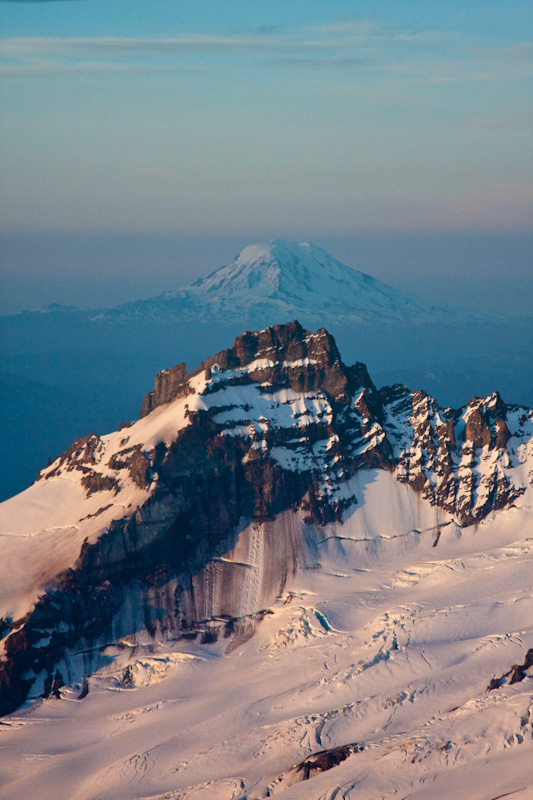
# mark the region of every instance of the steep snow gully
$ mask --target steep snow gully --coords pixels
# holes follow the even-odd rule
[[[498,394],[474,399],[461,409],[441,409],[431,397],[399,385],[377,390],[363,364],[345,366],[331,336],[323,328],[312,334],[295,322],[247,333],[189,374],[183,364],[158,374],[137,421],[105,436],[79,439],[41,473],[30,489],[0,505],[0,608],[2,643],[0,670],[0,798],[92,798],[255,800],[275,796],[316,800],[408,797],[490,800],[507,795],[519,800],[533,797],[533,594],[531,562],[533,545],[533,412],[525,407],[507,405]]]

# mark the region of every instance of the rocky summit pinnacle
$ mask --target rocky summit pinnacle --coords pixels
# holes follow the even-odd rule
[[[345,369],[341,364],[340,355],[333,337],[324,329],[319,329],[315,335],[310,334],[296,321],[282,325],[272,326],[258,332],[248,331],[236,338],[231,348],[224,350],[209,358],[193,373],[187,374],[185,364],[179,364],[169,370],[164,370],[156,375],[154,390],[145,396],[141,410],[141,419],[155,408],[189,391],[190,379],[203,372],[210,378],[212,370],[238,370],[245,368],[248,375],[254,378],[259,372],[264,380],[266,373],[271,383],[275,384],[280,380],[289,384],[296,390],[306,390],[312,383],[315,387],[322,386],[336,396],[344,393],[347,388]],[[295,369],[286,369],[290,363]]]

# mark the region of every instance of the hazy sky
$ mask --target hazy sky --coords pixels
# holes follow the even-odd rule
[[[532,228],[532,9],[530,0],[496,1],[354,0],[122,0],[0,1],[1,142],[1,229],[9,243],[6,269],[14,280],[31,274],[28,253],[12,261],[12,241],[41,241],[49,281],[75,280],[76,270],[109,270],[110,286],[129,276],[126,256],[133,235],[250,242],[274,237],[305,238],[322,245],[361,236],[422,235],[521,236]],[[76,257],[76,243],[108,235],[130,243],[122,253],[98,265]],[[54,269],[46,243],[65,236],[73,258]],[[210,270],[227,260],[223,246],[218,257],[208,265]]]

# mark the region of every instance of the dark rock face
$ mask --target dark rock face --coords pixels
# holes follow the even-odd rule
[[[147,446],[130,443],[127,432],[116,450],[106,451],[106,441],[94,434],[75,441],[39,478],[46,481],[58,476],[79,480],[88,495],[137,486],[145,499],[119,520],[112,522],[92,545],[85,542],[76,565],[57,577],[24,621],[2,623],[4,654],[0,667],[0,713],[7,713],[23,702],[37,676],[46,676],[48,692],[61,692],[56,672],[61,664],[61,681],[68,680],[69,653],[78,650],[95,652],[106,643],[142,630],[157,635],[221,637],[245,637],[253,633],[257,614],[280,593],[305,557],[299,512],[314,527],[342,521],[345,510],[359,500],[340,490],[359,469],[387,469],[433,504],[451,513],[466,526],[513,502],[525,488],[514,480],[511,468],[525,460],[525,448],[533,432],[533,412],[506,405],[499,396],[473,400],[461,410],[442,409],[424,392],[413,393],[399,385],[377,391],[364,365],[344,366],[333,338],[322,328],[313,335],[294,322],[239,336],[232,346],[204,362],[195,373],[187,374],[184,363],[158,374],[154,390],[145,397],[141,417],[177,398],[187,398],[186,423],[170,442]],[[300,766],[300,772],[318,771],[345,752],[338,748]],[[256,569],[258,589],[243,612],[241,599],[251,569]],[[265,551],[261,566],[247,563],[258,540]],[[199,397],[190,380],[202,376],[200,404],[192,404]],[[119,612],[126,602],[129,610],[127,623]],[[104,497],[95,517],[110,507]],[[214,619],[227,618],[222,632]],[[246,404],[251,390],[256,406]],[[86,673],[96,666],[88,659]]]
[[[104,476],[98,473],[90,472],[81,478],[81,484],[87,491],[87,495],[88,497],[97,492],[110,490],[114,490],[115,494],[118,492],[119,486],[118,482],[112,476]]]
[[[48,477],[52,477],[58,473],[62,467],[68,469],[76,469],[96,463],[96,456],[103,446],[100,438],[94,433],[76,440],[59,456],[58,463],[54,470],[48,473]]]
[[[313,778],[322,773],[334,768],[356,753],[363,751],[364,747],[356,743],[352,743],[336,747],[321,751],[310,756],[284,773],[267,789],[265,797],[271,797],[293,785]]]
[[[140,414],[141,418],[145,417],[155,408],[179,397],[181,392],[187,394],[187,378],[186,365],[183,363],[175,366],[168,370],[163,370],[156,375],[154,390],[146,395],[143,401]]]
[[[343,762],[351,755],[361,749],[356,743],[351,745],[346,745],[319,752],[310,757],[296,767],[296,771],[302,774],[302,780],[306,780],[313,777],[318,774],[329,770]]]
[[[264,360],[273,362],[272,366],[260,365],[248,372],[248,380],[269,383],[273,385],[288,385],[296,391],[306,392],[320,388],[339,399],[348,400],[353,383],[375,389],[365,368],[361,363],[350,369],[342,363],[334,338],[324,329],[319,329],[314,336],[309,333],[296,321],[284,325],[276,325],[259,332],[246,332],[237,338],[231,348],[222,351],[203,362],[197,370],[187,375],[185,363],[163,371],[156,376],[155,389],[144,398],[141,410],[141,419],[155,408],[189,393],[188,380],[202,372],[209,374],[215,365],[221,370],[238,370],[256,361]],[[309,360],[307,364],[296,363],[288,367],[283,365]]]
[[[151,481],[151,477],[150,462],[146,455],[139,446],[122,449],[119,454],[113,454],[108,463],[109,468],[116,470],[127,469],[134,483],[141,488],[147,489],[150,485]]]
[[[524,662],[522,665],[516,664],[512,666],[510,670],[499,678],[492,678],[487,688],[487,691],[492,691],[499,688],[507,682],[511,685],[522,681],[527,677],[527,673],[533,666],[533,648],[526,653]]]

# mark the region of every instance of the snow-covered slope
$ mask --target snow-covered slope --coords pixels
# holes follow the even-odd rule
[[[313,334],[291,323],[245,334],[189,375],[183,365],[162,372],[144,401],[142,419],[111,434],[81,438],[43,471],[34,486],[0,506],[1,709],[6,715],[0,725],[0,797],[23,800],[39,789],[41,798],[212,798],[250,800],[279,794],[288,798],[449,797],[479,800],[514,792],[524,800],[533,787],[532,685],[533,648],[531,562],[533,535],[533,411],[507,405],[496,394],[456,410],[442,409],[427,395],[398,386],[377,391],[363,364],[344,365],[332,337],[322,329]]]
[[[212,620],[210,636],[167,641],[130,636],[108,644],[104,651],[110,663],[86,679],[67,680],[54,694],[2,719],[0,726],[0,798],[22,800],[37,794],[43,800],[91,799],[256,800],[271,796],[295,800],[375,800],[409,796],[425,800],[486,800],[506,795],[529,800],[533,791],[533,676],[525,669],[523,680],[512,683],[512,664],[523,665],[533,641],[531,568],[533,528],[524,510],[511,509],[473,529],[445,528],[436,549],[432,534],[400,537],[418,516],[421,503],[411,488],[396,483],[390,473],[371,471],[357,477],[366,502],[343,539],[330,538],[320,547],[319,567],[304,564],[259,620]],[[255,531],[256,542],[245,558],[261,552],[261,532]],[[366,534],[358,545],[350,539],[358,529]],[[499,686],[487,692],[494,678]],[[239,639],[232,632],[241,624]],[[370,524],[373,546],[368,546]]]

